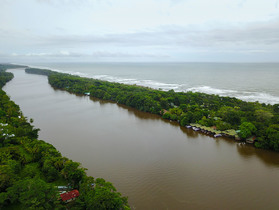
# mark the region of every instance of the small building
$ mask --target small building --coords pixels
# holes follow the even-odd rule
[[[198,127],[193,127],[191,128],[195,131],[199,131],[201,129]]]
[[[62,200],[63,201],[67,203],[76,199],[79,195],[79,191],[77,190],[72,190],[72,191],[60,194],[60,196]]]
[[[254,144],[253,143],[255,142],[256,138],[256,136],[252,136],[246,139],[246,143]]]
[[[90,96],[90,92],[87,92],[83,94],[87,95],[85,96]]]

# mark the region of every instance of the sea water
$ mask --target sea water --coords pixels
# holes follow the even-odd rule
[[[258,101],[262,103],[275,104],[279,103],[279,89],[278,85],[279,79],[279,63],[35,63],[28,66],[52,69],[56,71],[69,73],[75,75],[103,80],[128,84],[134,84],[164,90],[184,91],[201,92],[211,94],[217,94],[223,96],[235,97],[247,101]]]

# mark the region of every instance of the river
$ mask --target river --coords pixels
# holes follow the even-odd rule
[[[54,145],[64,156],[81,163],[87,170],[88,175],[96,177],[102,177],[113,184],[123,195],[128,196],[132,209],[279,209],[279,195],[279,154],[274,152],[256,149],[250,145],[241,144],[229,139],[220,138],[216,139],[181,127],[175,123],[164,121],[160,117],[142,112],[112,103],[75,95],[59,90],[55,90],[49,85],[45,76],[26,74],[22,68],[15,70],[9,70],[16,76],[3,89],[21,108],[25,116],[34,119],[34,125],[42,130],[39,134],[40,138]]]

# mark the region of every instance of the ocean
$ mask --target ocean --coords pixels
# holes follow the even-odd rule
[[[247,101],[253,102],[257,101],[261,103],[272,104],[279,104],[279,89],[278,85],[279,79],[279,63],[35,63],[33,64],[25,64],[34,67],[45,68],[61,72],[69,73],[74,75],[127,84],[132,84],[165,90],[184,91],[201,92],[211,94],[217,94],[223,96],[235,97]]]

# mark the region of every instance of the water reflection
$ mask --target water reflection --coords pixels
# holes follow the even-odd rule
[[[199,134],[197,133],[199,132],[196,132],[191,129],[186,128],[181,126],[179,126],[181,131],[188,136],[192,138],[197,138]]]
[[[252,145],[248,144],[237,143],[237,150],[240,155],[245,158],[251,158],[256,156],[259,160],[263,161],[267,166],[274,167],[274,166],[279,167],[279,155],[277,152],[260,149],[256,148]]]

